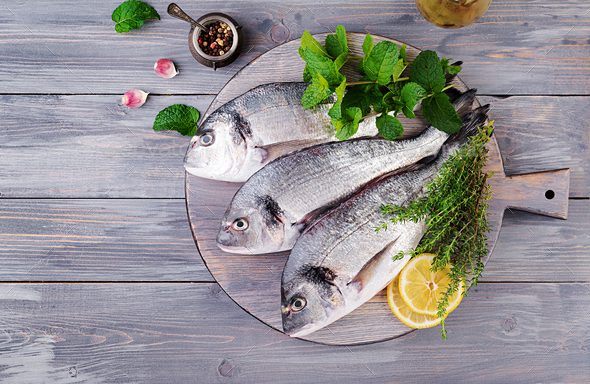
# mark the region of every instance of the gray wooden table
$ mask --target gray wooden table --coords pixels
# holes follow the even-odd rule
[[[494,383],[587,382],[590,378],[590,83],[590,3],[586,0],[538,1],[494,0],[487,14],[476,24],[460,30],[439,30],[422,19],[411,0],[306,3],[193,1],[178,4],[193,16],[216,11],[227,13],[243,25],[246,39],[242,56],[231,66],[215,72],[196,63],[187,47],[188,25],[166,15],[167,2],[151,1],[163,20],[147,22],[141,30],[118,35],[109,16],[120,2],[28,1],[2,3],[0,12],[0,381],[11,383],[69,382],[237,383],[392,382],[489,382]],[[283,42],[299,38],[305,29],[313,33],[327,32],[340,23],[350,31],[382,35],[465,62],[461,78],[490,104],[507,175],[571,168],[569,218],[563,221],[512,210],[506,214],[498,243],[481,282],[447,319],[450,340],[442,341],[437,328],[416,331],[404,337],[380,343],[347,347],[326,346],[289,338],[246,313],[219,288],[200,257],[189,228],[185,201],[182,159],[189,140],[173,132],[154,132],[151,127],[157,112],[174,103],[193,105],[203,113],[215,96],[240,68],[261,54]],[[120,105],[121,94],[136,87],[151,93],[144,107],[132,110]],[[161,79],[152,70],[156,60],[165,57],[176,61],[181,74],[173,79]]]

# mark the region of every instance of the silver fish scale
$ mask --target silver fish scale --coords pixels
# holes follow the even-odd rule
[[[330,122],[330,118],[327,113],[335,101],[335,94],[313,108],[304,109],[301,105],[301,99],[309,83],[295,82],[292,83],[274,83],[261,85],[247,92],[222,106],[219,111],[236,111],[248,120],[254,129],[254,140],[264,145],[289,141],[294,139],[315,141],[322,140],[334,140],[335,129]],[[373,136],[377,134],[374,118],[363,121],[359,125],[359,130],[354,137]],[[294,131],[287,127],[297,127]]]
[[[400,260],[393,261],[393,257],[401,252],[407,253],[418,245],[426,229],[426,224],[424,220],[417,223],[408,221],[389,226],[388,230],[375,233],[373,229],[388,219],[380,212],[380,207],[387,204],[405,206],[424,195],[428,184],[435,179],[444,162],[468,141],[470,137],[478,133],[478,127],[485,122],[489,106],[484,106],[465,116],[461,132],[443,145],[436,159],[427,165],[416,165],[419,169],[387,177],[377,180],[317,220],[302,234],[292,250],[284,268],[281,283],[281,294],[283,327],[291,336],[300,337],[336,321],[369,300],[395,278],[411,257],[407,254]],[[313,311],[293,312],[290,306],[295,298],[302,300],[311,308],[321,307]],[[309,274],[320,270],[320,275]]]
[[[411,139],[396,141],[379,140],[375,139],[345,141],[319,146],[289,154],[270,163],[250,178],[235,195],[231,206],[240,208],[249,207],[258,208],[256,202],[259,197],[270,196],[284,212],[287,220],[286,227],[296,225],[309,213],[317,209],[334,203],[356,191],[359,187],[383,174],[414,163],[425,157],[436,153],[449,135],[432,127],[430,127],[419,136]],[[287,235],[286,243],[293,244],[298,234],[292,233]]]
[[[426,185],[436,177],[441,160],[413,172],[390,177],[364,190],[324,216],[300,236],[284,268],[283,277],[284,281],[288,281],[296,276],[301,267],[311,265],[325,267],[336,273],[338,280],[345,284],[357,275],[363,266],[375,255],[404,232],[404,224],[392,226],[386,231],[375,232],[374,228],[386,220],[379,208],[387,204],[406,206],[409,202],[418,199],[424,195]],[[413,222],[406,226],[414,230],[418,229],[420,237],[424,229],[423,224],[416,226]]]

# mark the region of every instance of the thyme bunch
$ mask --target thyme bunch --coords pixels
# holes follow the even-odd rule
[[[438,303],[437,312],[438,317],[445,317],[449,299],[459,288],[460,282],[464,281],[468,289],[476,285],[484,269],[483,259],[487,254],[486,234],[490,229],[487,217],[488,200],[491,196],[491,191],[485,180],[494,175],[483,172],[488,155],[485,147],[493,130],[492,124],[481,128],[478,134],[470,138],[469,142],[443,164],[436,179],[428,184],[425,196],[404,207],[387,205],[382,207],[382,213],[391,218],[375,230],[387,229],[388,224],[395,224],[410,221],[416,222],[426,219],[427,230],[416,249],[410,252],[412,258],[422,253],[431,253],[436,255],[433,261],[432,271],[442,270],[451,262],[450,283],[447,290]],[[441,334],[446,339],[445,323],[443,319]],[[394,259],[402,259],[405,253],[399,253]]]

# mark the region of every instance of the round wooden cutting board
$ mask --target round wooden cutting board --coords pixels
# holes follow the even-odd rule
[[[201,255],[210,272],[228,295],[247,312],[278,331],[282,331],[280,304],[280,283],[282,271],[289,254],[288,252],[258,255],[224,253],[216,245],[215,240],[221,219],[241,183],[229,183],[202,179],[187,173],[185,186],[190,226]],[[486,172],[496,172],[489,182],[494,193],[489,208],[492,230],[488,236],[491,254],[498,237],[505,208],[509,207],[565,219],[567,214],[569,175],[569,170],[564,170],[509,177],[505,176],[500,152],[494,135],[489,145],[490,155]],[[356,310],[330,325],[302,338],[311,341],[333,345],[349,345],[382,341],[401,336],[413,330],[399,321],[389,308],[384,290]],[[260,56],[235,75],[214,100],[203,118],[222,105],[252,88],[265,83],[302,81],[304,65],[298,54],[299,39],[279,46]],[[404,137],[415,136],[428,124],[421,116],[411,120],[401,116],[405,131]],[[361,57],[365,34],[347,33],[348,43],[353,55]],[[360,78],[356,69],[357,60],[353,60],[342,67],[349,80]],[[413,47],[407,46],[408,61],[412,61],[420,51]],[[373,35],[375,43],[388,39],[401,46],[402,42]],[[469,88],[457,77],[456,86],[463,91]],[[327,34],[313,36],[323,43]],[[452,314],[447,321],[451,327],[453,320]]]

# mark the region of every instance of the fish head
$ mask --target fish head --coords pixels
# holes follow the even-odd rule
[[[222,220],[216,240],[218,247],[227,252],[235,253],[258,254],[280,251],[285,239],[285,230],[283,213],[276,202],[268,196],[260,197],[244,196],[237,196],[231,203]]]
[[[327,268],[305,266],[302,271],[296,273],[295,278],[285,282],[284,274],[281,289],[281,306],[283,331],[291,337],[300,337],[311,333],[333,322],[345,314],[345,299],[337,285],[333,282],[335,274]]]
[[[247,146],[244,121],[237,113],[217,110],[210,115],[201,125],[191,140],[184,159],[184,167],[190,173],[200,177],[216,180],[230,180],[234,175],[238,174],[246,158]]]

